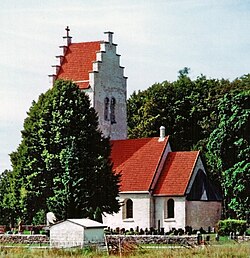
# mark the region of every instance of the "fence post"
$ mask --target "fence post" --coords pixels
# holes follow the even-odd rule
[[[121,258],[122,256],[122,251],[121,242],[121,238],[119,236],[119,252]]]

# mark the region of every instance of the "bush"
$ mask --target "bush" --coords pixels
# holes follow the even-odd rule
[[[44,213],[46,212],[42,209],[38,211],[33,218],[32,223],[32,224],[37,225],[41,225],[45,224],[46,213]]]
[[[246,230],[246,221],[244,220],[226,219],[228,220],[220,220],[218,223],[218,234],[222,236],[229,235],[231,231],[232,232],[237,233],[237,232],[241,235],[243,235]]]

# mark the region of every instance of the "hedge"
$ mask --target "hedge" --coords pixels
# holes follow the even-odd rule
[[[220,220],[218,223],[218,234],[222,236],[229,235],[231,231],[232,232],[235,233],[240,233],[238,234],[243,235],[246,230],[247,226],[247,224],[246,220],[245,220],[227,219],[225,220]]]

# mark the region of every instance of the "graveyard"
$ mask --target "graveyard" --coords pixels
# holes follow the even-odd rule
[[[106,228],[100,223],[85,219],[80,219],[76,220],[68,220],[53,224],[49,227],[51,231],[48,235],[48,225],[34,227],[23,225],[20,233],[20,227],[15,230],[1,233],[0,238],[0,255],[5,255],[2,257],[51,257],[55,258],[60,257],[120,257],[124,256],[128,257],[195,257],[249,257],[250,251],[250,230],[247,229],[243,232],[231,232],[226,235],[205,231],[199,231],[185,232],[179,229],[171,232],[160,232],[154,229],[143,231],[138,229],[127,231],[117,229],[113,230]],[[80,242],[76,235],[83,234],[84,230],[87,237],[85,242]],[[99,234],[99,238],[94,238]],[[102,234],[104,238],[102,242]]]

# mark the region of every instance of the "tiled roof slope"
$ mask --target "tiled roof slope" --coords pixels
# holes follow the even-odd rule
[[[167,157],[162,172],[158,181],[155,188],[154,193],[156,195],[169,195],[182,196],[184,195],[190,179],[198,157],[199,155],[199,151],[188,151],[186,152],[170,152]]]
[[[164,141],[160,142],[157,140],[160,138],[149,138],[137,139],[119,140],[111,141],[112,147],[111,158],[113,162],[113,168],[117,173],[121,172],[122,176],[121,181],[121,192],[134,191],[148,191],[161,158],[166,146],[168,142],[168,137],[166,137]]]
[[[84,81],[89,80],[89,72],[93,70],[93,61],[96,61],[96,51],[100,51],[100,47],[101,41],[97,41],[94,42],[73,43],[69,45],[66,52],[60,68],[57,75],[56,79],[65,79],[72,80],[77,83],[80,89],[84,89],[88,88],[89,84],[88,82],[77,82],[80,81]]]

